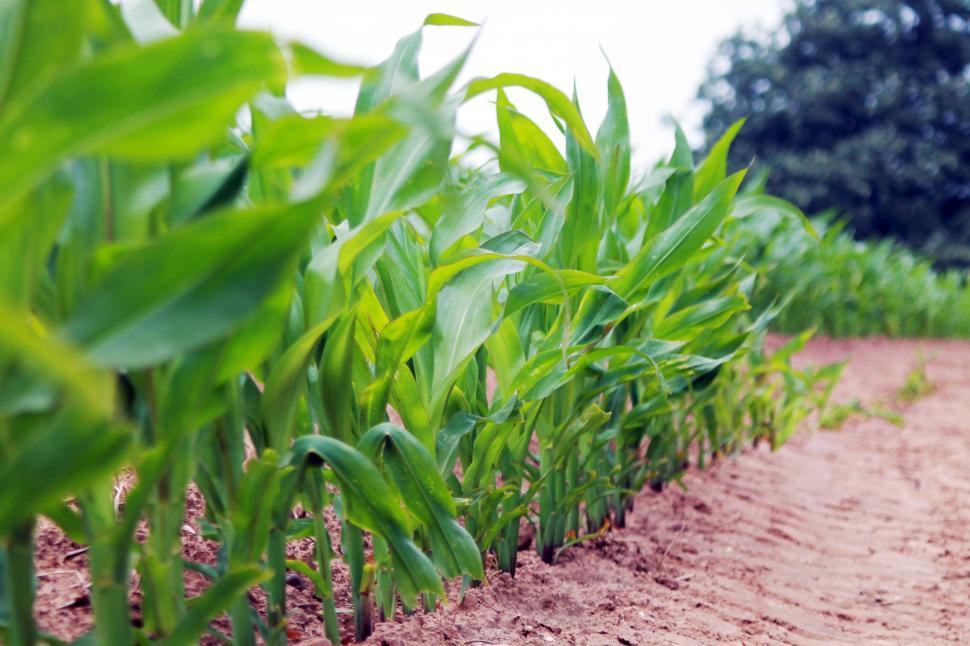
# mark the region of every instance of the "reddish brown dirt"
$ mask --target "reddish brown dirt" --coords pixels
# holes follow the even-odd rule
[[[45,519],[41,519],[35,533],[35,565],[38,581],[36,593],[35,617],[40,630],[64,639],[74,640],[90,630],[93,620],[89,593],[90,581],[86,550],[66,537],[58,527]],[[321,604],[309,579],[291,571],[287,580],[288,635],[295,642],[323,639],[324,627],[319,615]],[[182,529],[183,557],[190,561],[215,565],[218,548],[217,542],[204,539],[198,522],[204,512],[204,498],[195,486],[189,488],[186,501],[186,521]],[[337,607],[350,607],[349,576],[345,564],[338,558],[331,563]],[[315,566],[315,547],[313,538],[300,538],[287,544],[287,558],[301,560]],[[185,575],[186,596],[198,596],[208,588],[208,580],[199,573],[187,571]],[[137,624],[142,616],[140,591],[137,576],[133,573],[130,603],[133,622]],[[251,605],[265,618],[266,596],[260,587],[248,592]],[[339,520],[328,512],[325,522],[339,550]],[[224,614],[213,622],[214,628],[231,636],[231,623]],[[353,635],[352,615],[342,614],[338,616],[343,634]],[[215,638],[205,634],[202,644],[220,644]],[[145,532],[140,528],[135,537],[144,541]]]
[[[611,532],[605,540],[569,549],[555,566],[543,565],[532,551],[521,552],[517,578],[492,572],[486,586],[470,591],[461,605],[380,624],[370,644],[636,644],[728,641],[740,643],[933,643],[970,640],[970,392],[970,344],[952,342],[820,339],[813,341],[797,361],[816,364],[851,359],[834,400],[890,403],[922,350],[936,391],[901,410],[907,425],[902,430],[881,419],[851,419],[838,433],[806,429],[777,453],[755,450],[686,477],[687,493],[671,488],[661,494],[641,493],[627,528]],[[38,622],[44,630],[69,639],[90,628],[86,555],[50,523],[42,522],[37,530]],[[293,641],[323,645],[319,608],[308,581],[294,580],[289,600]],[[216,546],[202,538],[196,521],[202,510],[200,496],[191,490],[183,536],[186,558],[212,563]],[[290,546],[290,558],[312,559],[312,539],[301,539]],[[338,606],[347,607],[346,571],[335,562]],[[206,587],[202,576],[189,574],[186,590],[196,595]],[[257,609],[265,604],[260,590],[250,594]],[[140,616],[138,591],[132,595],[133,617]],[[222,617],[215,626],[227,632],[229,623]],[[350,617],[340,614],[346,634]]]
[[[516,579],[494,573],[486,587],[470,592],[462,606],[379,626],[371,644],[630,644],[715,642],[756,643],[933,643],[970,640],[970,418],[970,343],[823,339],[812,342],[798,361],[820,364],[848,357],[850,361],[835,401],[859,398],[865,403],[890,402],[923,351],[931,361],[927,371],[937,390],[902,410],[907,425],[902,430],[880,419],[852,419],[839,432],[804,431],[776,454],[757,450],[686,478],[687,492],[642,493],[628,528],[612,532],[603,542],[573,549],[554,567],[542,565],[532,552],[522,554]]]

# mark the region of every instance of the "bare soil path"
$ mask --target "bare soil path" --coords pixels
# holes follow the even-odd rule
[[[733,642],[738,643],[921,643],[970,642],[970,344],[957,342],[824,339],[812,342],[798,360],[819,364],[848,357],[850,361],[835,400],[861,399],[865,403],[890,402],[922,352],[931,360],[927,371],[936,391],[902,409],[906,424],[902,430],[881,419],[853,419],[837,432],[806,429],[775,455],[760,449],[686,477],[687,493],[675,489],[640,495],[629,527],[611,533],[606,540],[567,551],[555,567],[544,566],[531,551],[522,553],[517,578],[493,574],[487,586],[470,592],[462,606],[380,625],[371,644],[628,644]]]

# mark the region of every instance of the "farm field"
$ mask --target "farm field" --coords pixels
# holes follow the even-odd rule
[[[240,0],[14,1],[0,10],[0,248],[0,643],[12,646],[351,643],[645,643],[672,640],[942,640],[967,631],[967,418],[969,349],[970,334],[970,273],[890,239],[855,239],[848,214],[805,211],[773,190],[765,169],[730,156],[747,120],[739,116],[700,147],[674,122],[669,157],[635,162],[634,106],[609,58],[604,58],[603,115],[584,114],[580,94],[518,70],[468,74],[482,24],[446,13],[426,13],[379,64],[359,62],[277,31],[240,29]],[[357,93],[352,114],[330,106],[300,109],[290,90],[321,80],[351,84]],[[446,33],[463,42],[441,65],[424,65],[422,47]],[[493,131],[468,129],[459,116],[485,107]]]
[[[516,578],[491,570],[487,585],[468,592],[463,604],[379,624],[368,644],[635,644],[725,640],[733,642],[888,642],[933,643],[958,639],[970,631],[970,510],[960,503],[970,492],[970,475],[964,467],[970,455],[970,343],[950,341],[816,338],[795,358],[796,365],[850,359],[833,401],[891,402],[921,356],[928,358],[927,373],[934,391],[912,403],[897,405],[905,424],[902,429],[882,418],[851,417],[839,431],[820,431],[812,419],[780,451],[752,450],[685,478],[686,492],[672,486],[659,494],[647,490],[638,495],[628,527],[566,552],[555,566],[545,565],[525,544]],[[39,541],[38,569],[42,582],[37,594],[41,628],[66,637],[83,633],[92,621],[88,606],[63,607],[76,599],[85,575],[82,558],[70,556],[77,547],[50,526]],[[313,598],[295,589],[297,611],[292,634],[295,643],[319,644],[324,626],[312,618]],[[191,538],[201,533],[191,510],[184,533],[186,557],[214,559],[214,544]],[[768,345],[780,344],[780,337],[768,337]]]

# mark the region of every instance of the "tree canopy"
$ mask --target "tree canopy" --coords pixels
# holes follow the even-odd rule
[[[970,0],[797,0],[775,34],[737,34],[722,43],[698,97],[710,105],[702,125],[710,143],[738,118],[749,117],[732,148],[731,162],[770,169],[769,189],[813,212],[834,208],[846,215],[858,237],[895,237],[945,263],[970,264]]]

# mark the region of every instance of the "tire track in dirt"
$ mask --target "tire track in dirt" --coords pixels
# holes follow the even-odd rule
[[[686,478],[687,493],[672,488],[661,494],[641,493],[628,528],[612,532],[604,541],[568,550],[555,568],[543,565],[531,551],[522,553],[517,578],[494,573],[484,588],[470,591],[462,605],[379,625],[371,644],[633,644],[714,642],[757,643],[941,643],[970,640],[970,343],[873,339],[840,341],[821,339],[812,342],[797,361],[819,364],[848,357],[850,361],[835,397],[838,402],[858,398],[867,403],[891,400],[922,352],[931,360],[927,370],[936,390],[903,410],[906,426],[901,429],[881,419],[852,419],[838,432],[804,430],[778,453],[758,449]]]

